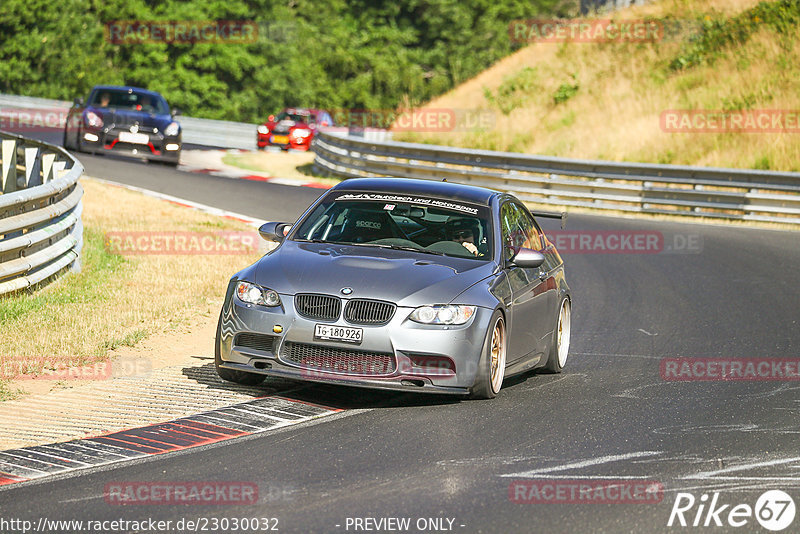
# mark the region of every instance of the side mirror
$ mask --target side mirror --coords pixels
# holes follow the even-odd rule
[[[281,243],[290,230],[292,225],[290,223],[280,222],[268,222],[259,227],[259,234],[264,240],[277,243]]]
[[[174,117],[182,114],[179,108],[173,108],[171,111],[171,116]]]
[[[544,255],[540,252],[526,248],[521,248],[512,260],[514,265],[523,268],[534,268],[538,267],[544,263],[545,259]]]
[[[73,102],[75,106],[81,106],[84,104],[84,100],[80,97],[76,97]]]

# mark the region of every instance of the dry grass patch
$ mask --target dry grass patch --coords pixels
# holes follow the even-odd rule
[[[245,153],[233,154],[226,154],[223,158],[223,163],[243,169],[264,173],[274,177],[304,180],[312,179],[316,182],[332,185],[336,184],[341,180],[333,178],[325,178],[314,175],[312,170],[314,157],[314,153],[310,151],[304,152],[282,152],[254,151]]]
[[[259,252],[234,255],[117,255],[107,248],[104,235],[109,232],[185,232],[254,231],[244,224],[195,211],[124,189],[84,179],[84,246],[82,254],[83,267],[80,273],[66,275],[54,283],[30,294],[21,294],[0,300],[0,365],[6,379],[9,371],[21,370],[26,374],[38,374],[48,369],[87,365],[106,360],[108,351],[121,346],[131,346],[151,335],[179,328],[198,315],[217,315],[230,275],[259,258]],[[20,393],[6,380],[0,380],[0,399],[12,397]],[[20,369],[21,362],[31,363],[27,369]]]

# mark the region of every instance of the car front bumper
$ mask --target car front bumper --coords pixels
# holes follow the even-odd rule
[[[112,129],[106,132],[102,131],[83,131],[79,141],[81,151],[93,153],[109,153],[152,160],[171,162],[175,163],[179,162],[182,145],[180,136],[176,137],[165,137],[160,134],[147,133],[149,140],[148,144],[130,143],[120,142],[118,136],[119,130]],[[86,134],[92,134],[99,138],[95,141],[86,139]],[[173,149],[176,144],[178,149]],[[166,149],[169,145],[170,150]]]
[[[293,149],[294,150],[309,150],[310,148],[312,137],[302,138],[298,138],[284,134],[278,134],[279,136],[283,136],[288,138],[286,143],[277,143],[273,142],[273,134],[262,134],[258,133],[256,141],[257,147],[262,148],[270,146],[275,146],[285,150]]]
[[[341,317],[335,322],[325,322],[304,318],[296,313],[291,295],[281,295],[282,306],[271,308],[246,304],[233,295],[223,308],[219,350],[223,368],[292,379],[382,389],[465,395],[474,383],[492,311],[478,307],[475,314],[466,325],[456,326],[422,325],[407,319],[413,308],[398,307],[389,323],[382,326],[367,326],[347,323]],[[363,328],[363,339],[359,345],[344,342],[314,340],[314,327],[319,323],[338,326]],[[356,365],[351,369],[335,364],[336,358],[346,362],[367,361],[374,357],[393,362],[387,372],[362,372],[370,367]],[[239,334],[257,334],[263,337],[259,348],[240,343]],[[332,364],[320,366],[314,352],[334,353]],[[298,361],[293,355],[291,346],[303,348],[312,359]]]

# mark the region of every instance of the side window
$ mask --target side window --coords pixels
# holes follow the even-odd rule
[[[502,242],[503,240],[503,255],[505,260],[509,261],[515,256],[523,244],[525,239],[520,224],[520,214],[515,204],[511,202],[507,202],[501,208]]]
[[[515,206],[523,213],[525,224],[524,230],[526,237],[525,243],[523,246],[540,252],[544,247],[541,235],[541,231],[535,221],[525,208],[519,206]]]
[[[513,227],[513,219],[511,215],[511,208],[512,204],[508,202],[502,205],[500,217],[501,221],[501,234],[504,260],[509,261],[513,256],[514,251],[513,251],[511,235]]]
[[[501,215],[502,235],[504,251],[504,258],[508,260],[512,259],[522,247],[529,248],[535,250],[542,250],[543,246],[540,234],[533,219],[525,209],[513,202],[508,202],[501,207]]]

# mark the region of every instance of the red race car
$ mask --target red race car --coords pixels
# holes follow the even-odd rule
[[[329,113],[323,110],[303,108],[286,108],[277,116],[270,115],[267,122],[257,127],[257,147],[262,148],[269,146],[277,146],[285,150],[291,149],[308,150],[314,135],[318,127],[327,126],[332,126],[333,122]]]

